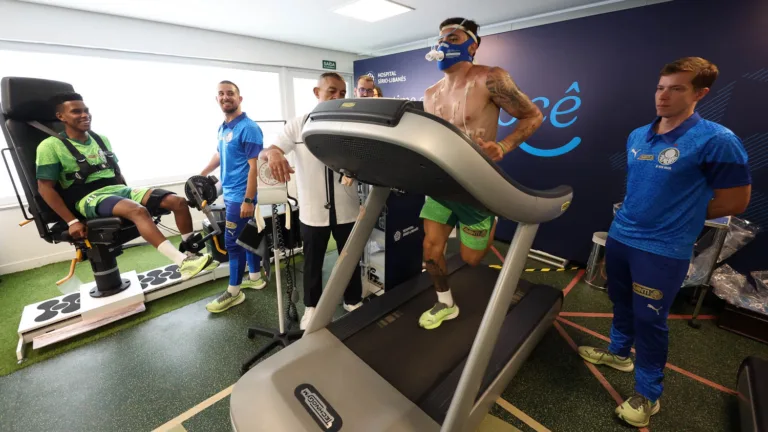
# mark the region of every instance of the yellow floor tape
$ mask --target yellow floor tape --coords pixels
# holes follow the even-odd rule
[[[500,398],[495,402],[508,412],[520,420],[533,429],[537,432],[551,432],[549,429],[542,425],[532,418],[513,405],[502,398]]]
[[[525,269],[525,272],[560,272],[578,270],[582,267],[576,266],[570,266],[572,267],[562,268],[531,268]]]
[[[510,424],[488,413],[481,423],[478,427],[475,432],[522,432],[521,430]]]
[[[222,399],[230,395],[234,386],[233,384],[231,386],[210,397],[177,417],[154,430],[153,432],[180,432],[184,430],[182,424],[182,423],[211,406]],[[183,429],[176,429],[181,426]]]
[[[564,268],[529,268],[523,270],[526,272],[561,272],[578,270],[582,267],[574,266]],[[493,264],[495,265],[489,265],[490,268],[498,269],[500,270],[503,266]]]

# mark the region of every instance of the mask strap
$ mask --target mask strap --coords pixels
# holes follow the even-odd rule
[[[466,22],[465,18],[460,24],[456,25],[457,24],[449,25],[445,26],[441,28],[440,29],[441,33],[444,29],[448,28],[452,28],[453,29],[449,34],[444,37],[446,37],[454,33],[455,33],[456,29],[460,28],[465,30],[466,31],[462,25]],[[437,42],[434,46],[433,44],[433,50],[437,50],[437,49],[442,42],[441,41],[442,37],[438,35]],[[472,35],[472,33],[468,31],[468,34]],[[472,37],[474,38],[474,34]]]
[[[441,28],[441,31],[447,28],[452,28],[453,30],[452,32],[447,35],[445,36],[447,36],[454,33],[457,29],[460,29],[467,33],[477,44],[477,38],[475,34],[464,27],[460,24],[458,25],[454,24],[452,25],[448,25]]]

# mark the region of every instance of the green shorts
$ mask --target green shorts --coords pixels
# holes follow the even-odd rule
[[[419,217],[443,224],[453,226],[459,225],[460,239],[461,243],[467,247],[474,250],[485,250],[488,246],[491,233],[495,217],[493,214],[479,210],[469,205],[445,200],[437,200],[427,197]]]
[[[90,193],[77,202],[75,206],[78,212],[88,219],[100,217],[96,211],[99,204],[105,199],[110,196],[116,196],[129,199],[140,204],[143,198],[151,188],[133,188],[123,185],[106,186]]]

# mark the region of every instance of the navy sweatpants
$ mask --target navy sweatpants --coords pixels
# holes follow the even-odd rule
[[[242,282],[246,261],[248,265],[249,272],[256,273],[260,271],[261,267],[261,257],[252,253],[236,243],[236,241],[242,231],[247,224],[250,218],[240,218],[240,209],[241,203],[235,202],[225,201],[226,214],[225,233],[225,245],[229,258],[229,285],[234,286],[239,286]]]
[[[629,356],[633,343],[636,351],[635,372],[635,391],[652,401],[658,400],[663,390],[663,373],[667,359],[669,342],[667,320],[670,308],[686,276],[689,264],[688,260],[673,259],[632,248],[609,237],[606,243],[606,270],[608,282],[608,293],[614,307],[614,315],[610,336],[611,342],[608,349],[611,353],[624,357]]]

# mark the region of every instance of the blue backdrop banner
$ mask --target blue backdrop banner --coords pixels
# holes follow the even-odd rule
[[[768,16],[768,2],[760,0],[676,0],[664,3],[483,37],[475,63],[505,68],[524,92],[539,106],[545,117],[541,128],[523,145],[505,157],[500,166],[514,178],[528,187],[544,189],[566,184],[574,188],[573,204],[564,216],[541,227],[533,248],[573,260],[586,262],[591,246],[592,232],[608,230],[612,219],[612,205],[623,200],[626,181],[626,140],[631,131],[655,120],[654,94],[659,72],[664,64],[685,56],[702,56],[720,67],[720,76],[711,92],[699,105],[698,111],[704,118],[721,123],[732,130],[742,139],[749,154],[754,184],[751,205],[742,217],[768,228],[768,126],[764,101],[768,100],[768,30],[762,17]],[[371,74],[386,97],[423,100],[423,91],[443,77],[435,62],[425,61],[428,48],[354,62],[355,75]],[[767,247],[766,235],[762,235],[732,258],[737,269],[768,269],[768,261],[761,261],[758,250]],[[503,111],[499,119],[499,140],[514,130],[516,120]],[[510,240],[514,232],[514,223],[505,220],[496,231],[499,239]]]

